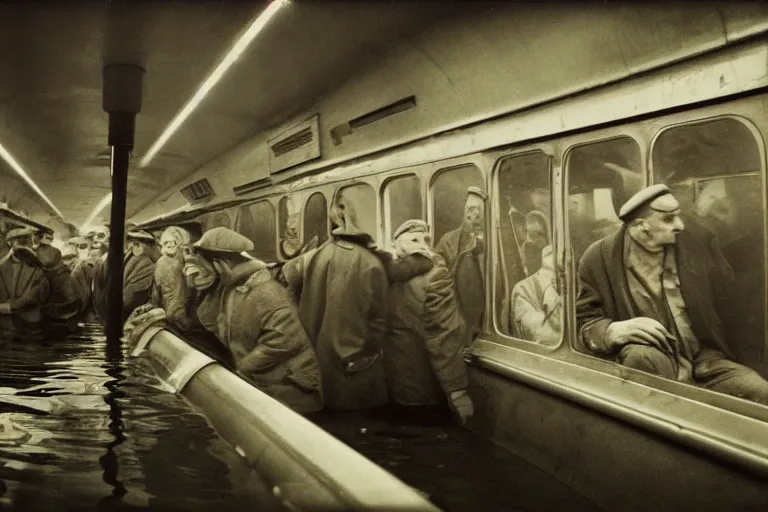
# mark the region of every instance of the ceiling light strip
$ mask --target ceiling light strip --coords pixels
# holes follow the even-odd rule
[[[182,124],[186,120],[223,76],[281,7],[289,3],[289,0],[274,0],[259,15],[236,42],[216,68],[200,86],[197,91],[170,123],[140,161],[139,167],[146,167]]]
[[[112,199],[112,192],[109,192],[96,206],[91,212],[81,226],[81,232],[86,232],[90,225],[93,221],[102,211],[105,207],[111,203]]]
[[[0,155],[8,164],[53,210],[58,216],[63,218],[63,214],[43,192],[33,180],[27,174],[21,166],[7,150],[0,143]]]

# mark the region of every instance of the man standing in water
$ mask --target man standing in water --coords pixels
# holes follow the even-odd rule
[[[48,298],[50,291],[49,285],[32,248],[34,231],[28,228],[15,228],[8,231],[5,238],[11,250],[2,257],[0,264],[0,315],[6,315],[32,323],[38,323],[41,319],[41,308]]]
[[[435,250],[445,261],[454,278],[456,295],[462,315],[467,325],[467,344],[471,343],[481,331],[484,313],[485,296],[484,285],[485,268],[484,263],[484,250],[485,204],[488,197],[479,187],[468,187],[462,224],[458,228],[443,235],[437,245]]]

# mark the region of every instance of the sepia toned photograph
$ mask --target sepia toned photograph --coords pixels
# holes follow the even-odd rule
[[[524,0],[20,0],[0,3],[0,318],[0,511],[69,511],[684,512],[765,511],[768,506],[768,177],[768,3],[754,1]]]

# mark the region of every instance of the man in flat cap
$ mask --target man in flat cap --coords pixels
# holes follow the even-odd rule
[[[477,187],[468,187],[462,225],[442,236],[434,250],[443,257],[454,278],[457,298],[460,310],[467,324],[467,345],[481,332],[484,312],[485,299],[484,282],[484,238],[486,193]]]
[[[437,406],[443,408],[448,405],[463,424],[473,413],[473,404],[467,392],[467,373],[463,355],[465,344],[465,323],[459,311],[453,288],[453,278],[442,257],[432,252],[429,226],[423,220],[408,220],[395,230],[393,243],[396,259],[401,260],[415,255],[430,259],[434,264],[429,271],[418,276],[393,282],[390,287],[388,301],[388,329],[383,351],[386,377],[394,403],[404,406]]]
[[[619,217],[624,224],[618,232],[594,243],[584,253],[579,266],[579,292],[576,305],[579,334],[577,342],[582,350],[614,360],[623,365],[667,378],[697,385],[728,394],[768,404],[768,383],[754,371],[733,361],[718,312],[718,303],[733,276],[711,232],[692,222],[687,228],[680,215],[680,205],[665,185],[659,184],[644,189],[633,196],[621,207]]]
[[[47,300],[50,293],[50,287],[32,248],[34,231],[25,227],[18,227],[9,230],[6,234],[6,240],[9,245],[10,251],[2,257],[0,264],[0,315],[5,315],[31,323],[38,323],[41,319],[41,307]]]
[[[137,307],[147,303],[149,299],[154,276],[155,263],[159,253],[156,242],[153,236],[147,232],[138,230],[126,233],[126,244],[124,256],[123,297],[123,306],[122,317],[123,323]],[[107,263],[108,254],[103,254],[94,272],[93,285],[93,303],[97,314],[102,321],[106,321],[107,315]]]
[[[197,316],[204,327],[214,334],[232,355],[236,372],[264,392],[300,413],[314,412],[323,408],[323,402],[319,366],[313,349],[288,291],[273,279],[266,264],[243,253],[254,250],[253,242],[234,231],[220,226],[206,232],[194,245],[194,251],[184,251],[184,272],[188,284],[200,293],[197,309]]]
[[[44,316],[50,320],[59,321],[64,321],[74,318],[84,307],[76,290],[75,283],[70,270],[64,262],[61,251],[50,243],[52,239],[52,232],[48,230],[41,230],[36,233],[37,243],[35,247],[35,252],[50,286],[50,295],[42,310]]]

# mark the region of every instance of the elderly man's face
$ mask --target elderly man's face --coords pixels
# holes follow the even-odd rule
[[[682,219],[680,216],[681,210],[678,202],[671,194],[667,194],[658,198],[651,203],[652,213],[640,220],[641,223],[650,245],[657,246],[670,245],[675,243],[677,234],[683,231],[685,227]]]
[[[184,263],[183,272],[188,285],[198,290],[204,290],[210,288],[217,280],[219,276],[212,263],[199,251],[195,251],[193,247],[185,246],[182,251],[183,259]]]
[[[145,246],[142,242],[135,240],[127,240],[127,251],[128,251],[135,256],[139,256],[145,253]]]
[[[471,229],[483,231],[484,226],[484,219],[485,205],[483,199],[474,194],[470,194],[467,198],[465,204],[465,221]]]

